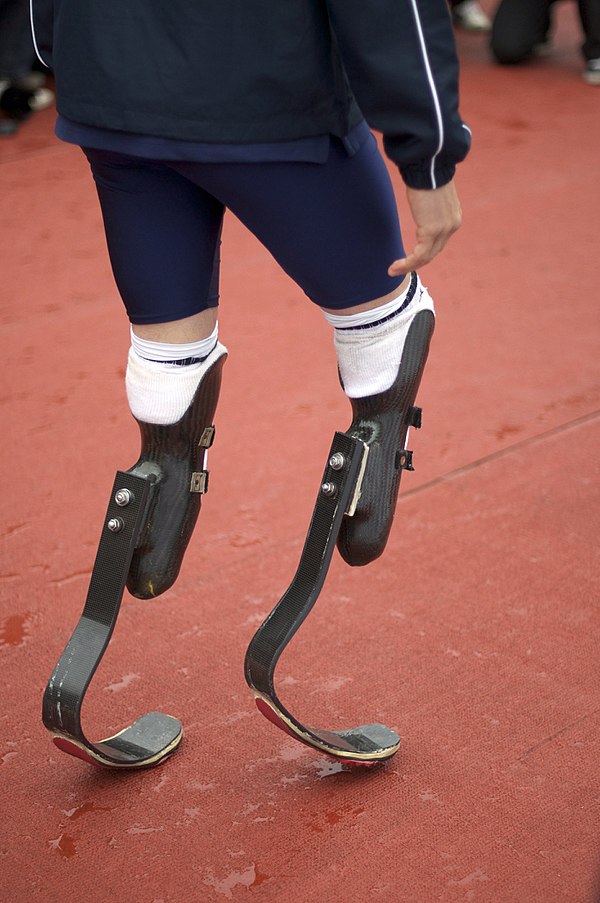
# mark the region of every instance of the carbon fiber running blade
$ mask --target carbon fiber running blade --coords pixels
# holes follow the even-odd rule
[[[246,654],[245,665],[246,680],[254,694],[259,711],[274,724],[299,741],[341,761],[371,765],[389,758],[399,749],[400,739],[396,733],[383,725],[375,724],[335,731],[307,727],[286,709],[277,696],[274,684],[275,667],[284,649],[312,609],[324,584],[342,520],[355,507],[368,450],[362,441],[339,431],[334,437],[304,546],[296,573],[286,592],[253,637]]]
[[[42,713],[43,723],[53,736],[53,741],[59,749],[93,764],[115,768],[140,768],[158,764],[176,749],[182,738],[182,726],[176,718],[157,712],[144,715],[127,728],[108,738],[94,742],[87,739],[81,724],[81,710],[85,694],[112,635],[119,612],[132,555],[145,520],[148,502],[152,488],[152,479],[117,471],[103,527],[83,613],[50,678],[44,694]]]

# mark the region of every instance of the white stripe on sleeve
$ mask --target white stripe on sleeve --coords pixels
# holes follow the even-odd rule
[[[430,172],[433,189],[437,187],[435,176],[435,162],[443,146],[444,140],[444,130],[440,104],[439,99],[432,72],[418,9],[417,0],[411,0],[412,7],[419,39],[424,64],[432,97],[438,129],[439,139],[437,148],[431,160]]]

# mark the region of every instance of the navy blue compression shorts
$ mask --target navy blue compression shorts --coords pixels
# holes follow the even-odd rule
[[[116,282],[132,324],[167,322],[187,317],[218,304],[219,288],[220,237],[225,209],[230,209],[259,240],[312,301],[324,308],[345,309],[386,295],[399,286],[404,277],[389,277],[386,270],[393,261],[405,256],[391,180],[372,135],[354,156],[348,156],[340,141],[333,138],[327,162],[210,163],[154,161],[103,150],[84,148],[98,189],[110,258]]]

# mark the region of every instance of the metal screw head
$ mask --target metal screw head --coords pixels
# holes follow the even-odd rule
[[[335,452],[329,460],[329,464],[333,470],[337,471],[341,470],[344,466],[345,462],[345,458],[343,454],[339,452]]]
[[[115,501],[118,506],[123,507],[129,505],[133,500],[133,495],[131,491],[125,488],[124,488],[117,491],[115,495]]]
[[[335,484],[331,482],[324,482],[321,486],[321,492],[326,496],[331,498],[335,496],[337,492],[337,488]]]
[[[108,530],[114,533],[118,533],[122,531],[125,525],[123,519],[119,517],[113,517],[107,522],[107,526]]]

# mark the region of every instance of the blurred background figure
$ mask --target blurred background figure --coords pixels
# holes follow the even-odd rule
[[[502,64],[518,64],[534,56],[546,55],[550,50],[550,34],[552,23],[552,8],[556,0],[501,0],[494,16],[491,34],[491,49],[497,61]],[[579,13],[585,38],[582,48],[585,65],[582,75],[585,81],[592,85],[600,85],[600,0],[578,0]]]
[[[484,33],[490,31],[492,22],[476,0],[449,0],[454,25],[459,28],[466,31]]]
[[[13,135],[18,129],[20,124],[34,111],[46,108],[53,102],[54,94],[44,86],[47,78],[40,72],[33,71],[35,55],[29,21],[29,0],[0,0],[0,136]]]

